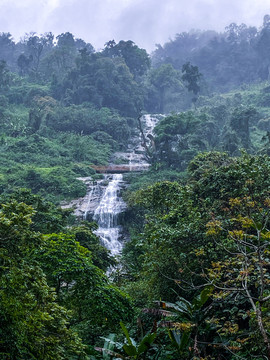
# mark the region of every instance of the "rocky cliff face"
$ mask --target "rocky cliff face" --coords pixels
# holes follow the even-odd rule
[[[82,181],[86,184],[87,188],[87,196],[79,198],[63,204],[60,206],[63,208],[74,208],[74,215],[82,219],[88,220],[94,213],[95,209],[97,208],[99,204],[106,187],[107,183],[104,179],[96,181],[89,177],[81,177],[77,179]]]

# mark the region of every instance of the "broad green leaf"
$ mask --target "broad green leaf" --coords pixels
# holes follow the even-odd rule
[[[130,345],[134,346],[133,342],[129,335],[128,331],[123,322],[120,322],[120,325],[124,334],[125,335],[127,340],[129,344]]]
[[[204,305],[211,295],[213,291],[214,287],[212,286],[206,286],[202,291],[193,301],[193,308],[194,310],[198,310]]]
[[[144,352],[148,350],[149,349],[151,345],[154,341],[157,335],[156,333],[152,333],[145,335],[145,336],[140,343],[138,349],[138,355],[139,355]]]
[[[137,348],[136,350],[135,346],[128,344],[130,345],[126,344],[124,346],[123,344],[123,349],[126,353],[127,355],[132,356],[136,356],[138,355]]]
[[[188,344],[190,337],[190,332],[187,331],[181,334],[181,338],[180,343],[179,350],[182,351],[185,349]]]

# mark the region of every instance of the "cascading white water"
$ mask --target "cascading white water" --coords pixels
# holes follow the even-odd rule
[[[119,195],[120,189],[120,185],[123,181],[123,174],[112,174],[110,180],[108,176],[109,183],[103,195],[99,204],[94,213],[93,220],[95,220],[99,226],[95,233],[99,236],[105,247],[109,249],[114,256],[120,253],[122,245],[119,239],[121,231],[121,227],[118,223],[118,218],[119,214],[123,211],[125,207],[125,203]]]
[[[118,222],[119,214],[124,211],[126,205],[120,195],[121,186],[123,186],[123,174],[105,174],[103,180],[98,181],[96,185],[93,185],[88,194],[88,197],[85,202],[87,206],[84,209],[84,214],[83,219],[87,219],[88,213],[93,214],[93,206],[100,198],[98,205],[95,209],[93,218],[98,224],[98,228],[95,232],[100,238],[104,246],[110,250],[113,255],[116,255],[120,253],[122,249],[121,237],[122,229]],[[142,145],[140,137],[136,136],[133,140],[133,142],[129,148],[131,151],[124,153],[119,153],[121,157],[128,161],[128,165],[124,164],[121,167],[127,167],[127,171],[142,171],[147,170],[149,164],[145,158],[145,149]],[[162,116],[162,115],[155,116],[149,115],[144,115],[142,119],[146,141],[150,144],[150,140],[148,136],[153,134],[153,129]],[[106,188],[104,191],[104,179],[108,183]]]
[[[86,208],[83,215],[83,219],[86,220],[87,220],[87,218],[90,206],[93,201],[100,196],[100,185],[98,184],[93,184],[90,189],[88,196],[88,198]]]
[[[163,117],[162,116],[161,114],[158,118],[158,116],[153,116],[149,114],[145,115],[144,114],[145,130],[144,128],[145,136],[146,138],[149,134],[153,135],[153,132],[154,128],[159,120],[159,117]]]

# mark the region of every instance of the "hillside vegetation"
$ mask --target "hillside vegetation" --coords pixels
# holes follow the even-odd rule
[[[140,359],[203,360],[270,359],[270,234],[269,223],[270,191],[270,90],[269,77],[270,55],[270,16],[265,15],[261,29],[231,23],[222,34],[211,31],[193,31],[176,35],[174,40],[160,46],[150,55],[131,41],[108,41],[99,53],[93,46],[67,32],[59,35],[30,33],[16,44],[9,33],[0,33],[0,263],[0,359],[11,360]],[[94,166],[108,164],[114,152],[126,150],[131,139],[139,133],[138,120],[143,113],[160,113],[164,115],[154,130],[153,138],[147,150],[151,167],[147,173],[124,175],[128,185],[124,195],[128,208],[121,218],[125,229],[131,236],[119,258],[113,258],[94,233],[97,224],[75,219],[70,210],[59,208],[60,201],[74,199],[86,195],[86,186],[77,178],[87,176],[98,179]]]

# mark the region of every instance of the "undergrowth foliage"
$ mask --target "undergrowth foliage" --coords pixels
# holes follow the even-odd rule
[[[91,45],[67,32],[54,37],[52,33],[40,35],[30,33],[16,43],[9,33],[0,33],[0,207],[0,358],[7,360],[95,359],[196,360],[270,359],[270,231],[269,227],[270,185],[270,102],[269,71],[270,17],[266,15],[261,29],[231,23],[223,33],[206,31],[177,34],[168,44],[158,45],[151,57],[131,41],[108,41],[98,53]],[[97,224],[79,221],[72,214],[72,210],[63,210],[58,206],[61,202],[83,197],[86,193],[86,186],[79,178],[90,176],[94,182],[100,176],[94,169],[108,164],[115,152],[125,152],[144,129],[140,121],[141,113],[161,113],[147,150],[150,170],[143,174],[125,174],[128,185],[123,195],[128,206],[121,219],[130,238],[125,244],[120,258],[116,259],[100,243],[95,233]]]

